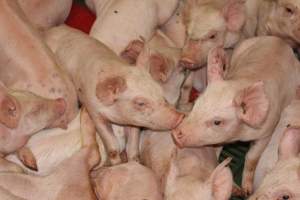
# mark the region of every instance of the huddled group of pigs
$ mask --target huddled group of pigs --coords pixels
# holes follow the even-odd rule
[[[241,195],[252,200],[295,200],[300,198],[300,63],[296,56],[300,42],[300,0],[85,0],[86,6],[98,16],[89,35],[63,24],[70,12],[72,0],[0,0],[0,200],[203,200],[227,200],[233,195]],[[236,141],[251,141],[251,146],[246,156],[241,188],[234,183],[229,165],[231,157],[218,164],[218,158],[222,145]],[[194,87],[201,93],[195,103],[189,102],[190,91]]]

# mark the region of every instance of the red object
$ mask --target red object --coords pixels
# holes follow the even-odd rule
[[[193,102],[199,97],[200,93],[194,88],[193,87],[191,92],[189,101],[192,102]]]
[[[74,28],[78,29],[86,33],[89,33],[92,26],[96,18],[96,17],[88,8],[77,3],[73,3],[70,13],[65,23],[70,26]]]

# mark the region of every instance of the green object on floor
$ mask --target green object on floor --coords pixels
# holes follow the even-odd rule
[[[244,164],[245,156],[249,148],[249,143],[241,142],[237,142],[237,143],[226,145],[221,153],[219,160],[221,162],[228,157],[232,157],[232,161],[230,162],[229,166],[231,169],[234,176],[234,181],[239,185],[241,185],[243,169],[244,168]],[[232,197],[231,200],[243,200],[243,198]]]

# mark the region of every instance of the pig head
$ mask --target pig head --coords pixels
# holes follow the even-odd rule
[[[62,98],[54,99],[46,99],[29,92],[22,91],[8,90],[1,82],[0,87],[0,103],[1,107],[0,114],[0,129],[2,139],[0,143],[0,152],[6,154],[11,153],[15,151],[25,145],[30,136],[36,133],[41,130],[50,126],[54,123],[57,118],[64,114],[66,107],[66,103]]]
[[[250,196],[249,200],[257,200],[274,199],[279,200],[294,199],[298,199],[300,196],[299,192],[300,178],[299,174],[300,166],[300,159],[299,155],[300,149],[300,131],[299,127],[291,127],[286,129],[281,139],[278,155],[278,160],[273,168],[264,178],[262,182],[256,192],[251,196]]]
[[[216,49],[212,50],[208,58],[208,86],[206,90],[197,101],[191,113],[184,120],[180,126],[173,131],[173,137],[176,143],[180,146],[188,146],[193,147],[233,141],[243,139],[240,137],[255,137],[255,135],[249,136],[245,136],[237,135],[237,133],[245,131],[246,129],[259,127],[267,119],[269,108],[269,100],[264,88],[264,82],[260,81],[249,84],[241,82],[239,84],[234,80],[224,80],[224,72],[223,67],[225,64],[225,51],[217,47]]]
[[[274,35],[280,37],[290,43],[294,47],[300,43],[300,1],[288,0],[269,1],[265,0],[259,2],[258,6],[258,14],[257,18],[258,20],[257,35]]]
[[[103,168],[96,171],[92,172],[92,179],[94,184],[94,188],[99,199],[112,200],[124,200],[122,199],[139,200],[143,199],[152,200],[163,200],[162,195],[160,191],[160,187],[154,173],[149,169],[135,162],[130,162],[128,163],[108,168]]]
[[[241,31],[245,23],[246,17],[244,1],[242,0],[232,0],[220,1],[214,0],[210,1],[198,0],[188,0],[183,10],[183,22],[186,28],[187,35],[180,62],[183,67],[190,69],[200,68],[207,63],[207,57],[210,50],[218,46],[221,46],[225,48],[232,48],[240,39],[241,35]]]

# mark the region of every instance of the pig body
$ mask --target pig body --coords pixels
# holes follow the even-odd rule
[[[60,24],[63,24],[64,22],[67,18],[71,9],[72,3],[74,1],[70,0],[36,0],[27,1],[25,0],[17,0],[20,5],[26,16],[28,17],[29,21],[40,29],[47,29]]]
[[[107,0],[104,1],[100,0],[88,0],[87,3],[92,10],[96,10],[97,18],[91,30],[90,35],[96,38],[102,42],[116,53],[132,63],[134,63],[138,55],[144,46],[144,42],[149,41],[155,33],[156,28],[160,25],[164,24],[173,13],[177,6],[179,1],[175,0],[160,1],[158,0],[143,1],[133,0],[120,0],[122,1],[115,0],[111,1]]]
[[[92,172],[92,181],[94,182],[95,188],[96,193],[99,199],[113,200],[134,199],[138,200],[140,199],[159,200],[163,200],[162,196],[159,183],[155,175],[151,170],[146,167],[135,162],[130,162],[121,165],[100,169]]]
[[[225,60],[225,52],[217,49],[212,51],[209,57],[208,72],[208,86],[204,93],[197,101],[192,111],[179,127],[173,132],[173,136],[176,142],[179,146],[185,146],[193,147],[231,142],[239,140],[244,141],[255,141],[247,155],[245,168],[243,178],[243,186],[251,192],[251,183],[253,178],[255,167],[260,156],[268,142],[280,117],[282,110],[289,104],[296,94],[296,89],[299,83],[299,63],[290,47],[281,39],[274,37],[260,37],[246,40],[234,51],[230,65],[226,72],[223,71]],[[276,58],[267,58],[268,55],[277,55]]]
[[[34,200],[45,199],[62,200],[67,197],[71,199],[90,200],[97,200],[91,185],[89,177],[89,171],[99,162],[99,156],[95,139],[95,128],[86,111],[83,109],[81,117],[81,130],[83,140],[82,143],[82,148],[72,156],[61,163],[50,175],[41,177],[22,174],[10,173],[1,173],[1,187],[16,196],[26,199]]]
[[[280,138],[279,146],[278,151],[278,158],[269,172],[266,173],[254,194],[250,196],[249,200],[253,200],[255,199],[259,200],[266,199],[278,199],[282,200],[287,199],[299,199],[299,183],[300,185],[299,176],[300,159],[299,156],[300,132],[299,127],[290,126],[286,128]]]
[[[0,61],[1,65],[0,70],[0,79],[9,89],[29,91],[42,97],[51,99],[62,98],[66,101],[66,112],[48,127],[63,127],[76,116],[78,109],[76,91],[71,81],[63,71],[58,66],[53,55],[35,29],[29,23],[15,0],[11,1],[1,1],[0,9],[1,9],[0,23],[2,28],[1,31],[0,44],[2,47],[0,53]]]
[[[263,180],[267,173],[271,171],[274,167],[278,159],[278,151],[280,143],[284,134],[285,129],[287,129],[287,127],[299,127],[300,125],[300,120],[299,122],[300,116],[299,110],[300,108],[300,101],[298,100],[293,100],[290,105],[282,112],[280,120],[276,127],[276,128],[268,145],[265,150],[261,156],[256,168],[254,180],[254,191],[258,188],[260,184]]]
[[[154,82],[148,73],[144,70],[127,64],[109,49],[100,42],[66,26],[51,29],[47,34],[46,39],[49,45],[66,68],[72,78],[78,92],[80,99],[87,108],[96,124],[97,129],[101,136],[109,152],[110,158],[115,158],[120,152],[109,123],[112,122],[116,124],[140,126],[160,130],[170,129],[175,127],[181,120],[183,116],[177,112],[164,100],[162,90],[158,84]],[[89,56],[89,60],[84,59]]]
[[[247,9],[248,17],[244,30],[246,37],[252,37],[255,35],[261,36],[262,35],[272,35],[277,36],[283,39],[287,42],[293,47],[295,47],[299,44],[300,40],[300,13],[299,15],[300,7],[300,1],[284,0],[277,1],[259,0],[255,0],[253,1],[247,1],[246,5]]]
[[[142,162],[153,170],[161,182],[164,193],[165,199],[172,200],[195,199],[217,199],[221,198],[221,193],[223,194],[222,199],[227,199],[231,196],[232,182],[232,176],[230,170],[226,168],[224,163],[217,167],[217,159],[215,150],[211,147],[196,148],[176,149],[176,148],[169,133],[160,133],[146,132],[142,135],[141,152]],[[219,185],[218,181],[222,182],[223,186]]]

